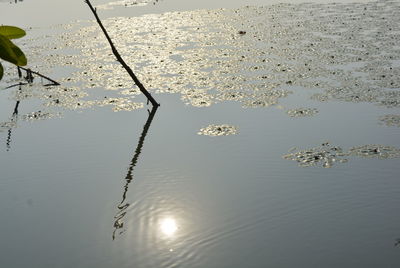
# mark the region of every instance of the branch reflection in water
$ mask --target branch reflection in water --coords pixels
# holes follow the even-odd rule
[[[14,106],[14,111],[11,118],[11,122],[15,122],[16,124],[18,117],[18,108],[20,103],[19,99],[16,103],[15,108]],[[12,128],[11,126],[8,130],[7,140],[6,143],[7,150],[8,152],[11,148],[12,132]]]
[[[20,102],[20,100],[17,100],[14,109],[13,114],[12,114],[10,122],[17,123],[18,117],[18,110]],[[10,151],[11,147],[12,137],[12,126],[9,127],[7,136],[6,145],[6,151]],[[23,90],[22,89],[20,84],[19,87],[19,91]]]
[[[157,110],[159,106],[154,106],[150,112],[149,110],[149,115],[147,120],[144,126],[136,148],[135,153],[132,159],[129,167],[128,172],[125,178],[125,183],[121,202],[117,205],[118,211],[114,217],[115,221],[114,222],[114,230],[112,236],[112,238],[114,241],[117,233],[122,234],[124,231],[119,229],[122,229],[124,225],[123,219],[126,214],[126,211],[130,204],[126,202],[126,198],[129,186],[129,185],[133,179],[133,171],[136,165],[142,149],[144,141]]]

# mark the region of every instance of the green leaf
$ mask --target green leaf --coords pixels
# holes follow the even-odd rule
[[[7,38],[0,34],[0,58],[4,60],[19,66],[24,66],[27,64],[27,60],[23,52]]]
[[[0,81],[2,79],[3,75],[4,72],[3,67],[0,61]]]
[[[9,39],[15,39],[20,38],[26,35],[26,33],[24,30],[14,26],[0,26],[0,34],[4,36]]]

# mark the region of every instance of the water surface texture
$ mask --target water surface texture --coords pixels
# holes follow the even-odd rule
[[[120,53],[161,106],[154,110],[115,59],[102,33],[84,3],[58,1],[60,7],[71,8],[75,13],[64,12],[58,16],[52,11],[46,19],[42,10],[52,10],[54,3],[27,1],[0,1],[0,13],[5,23],[19,25],[10,12],[26,12],[27,37],[14,41],[27,53],[30,68],[58,81],[61,86],[48,86],[48,80],[35,76],[32,84],[18,77],[15,67],[5,64],[5,75],[0,84],[0,267],[327,267],[396,267],[400,265],[399,187],[400,135],[400,1],[302,3],[298,1],[186,1],[170,0],[148,1],[93,1]]]

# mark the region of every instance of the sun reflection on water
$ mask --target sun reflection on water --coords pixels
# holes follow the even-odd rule
[[[177,223],[176,223],[175,219],[171,218],[166,218],[160,221],[160,229],[163,234],[168,237],[173,237],[178,229]]]

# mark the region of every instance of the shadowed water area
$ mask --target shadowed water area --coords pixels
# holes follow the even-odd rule
[[[46,85],[49,81],[34,75],[32,84],[19,77],[15,67],[5,64],[5,74],[0,89],[0,267],[342,267],[396,267],[400,264],[399,227],[400,185],[399,181],[400,141],[400,1],[319,3],[253,1],[185,2],[177,0],[125,1],[93,1],[103,22],[121,55],[161,106],[153,110],[126,72],[115,59],[103,34],[84,3],[70,3],[76,10],[75,17],[49,15],[47,26],[44,18],[26,17],[27,36],[15,41],[26,53],[30,68],[60,82],[60,86]],[[0,1],[0,9],[25,12],[32,1]],[[5,23],[18,25],[18,21],[4,13]]]

